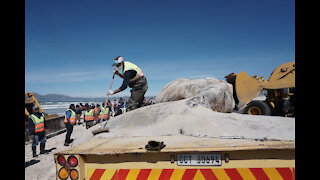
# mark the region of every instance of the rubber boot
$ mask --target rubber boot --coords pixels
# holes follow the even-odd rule
[[[40,154],[47,154],[49,153],[45,151],[45,143],[40,143]]]
[[[36,153],[36,146],[32,146],[32,149],[33,157],[37,157],[38,155]]]

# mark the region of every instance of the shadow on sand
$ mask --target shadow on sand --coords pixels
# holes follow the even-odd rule
[[[52,148],[47,150],[46,148],[45,152],[49,152],[48,153],[58,148],[54,147]]]
[[[41,161],[39,160],[31,159],[33,160],[31,160],[27,162],[25,162],[25,168],[29,166],[33,165]]]

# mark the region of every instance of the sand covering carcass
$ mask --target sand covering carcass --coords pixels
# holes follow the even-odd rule
[[[184,79],[169,83],[156,98],[157,104],[152,105],[140,108],[127,113],[123,114],[111,119],[108,123],[110,129],[110,133],[102,133],[95,136],[96,137],[156,136],[167,135],[175,135],[180,134],[189,136],[221,138],[228,138],[232,139],[237,138],[243,139],[266,140],[282,140],[295,141],[295,118],[268,116],[254,116],[236,113],[221,113],[233,111],[234,103],[232,93],[232,85],[216,79],[202,79],[197,81]],[[84,142],[90,139],[89,137],[82,137],[77,140],[74,145]],[[97,129],[99,127],[92,127],[91,130]]]
[[[102,133],[94,136],[90,133],[83,134],[83,136],[75,140],[72,146],[80,144],[89,140],[93,137],[105,137],[148,136],[175,135],[179,134],[200,137],[253,139],[256,140],[282,140],[295,141],[295,118],[268,116],[257,116],[235,113],[225,113],[233,110],[235,104],[232,95],[232,85],[220,80],[211,78],[212,79],[201,79],[197,80],[183,79],[176,80],[166,85],[156,98],[156,104],[143,107],[115,117],[109,120],[108,125],[110,132],[106,133]],[[87,130],[91,131],[99,128],[95,126]]]
[[[181,134],[191,136],[203,137],[252,139],[261,140],[284,140],[295,141],[295,135],[294,131],[295,127],[295,119],[293,118],[265,116],[253,116],[235,113],[222,113],[213,111],[201,105],[192,105],[188,104],[188,99],[178,101],[161,103],[141,108],[116,117],[109,122],[110,132],[96,135],[98,137],[129,136],[143,136],[172,135]]]

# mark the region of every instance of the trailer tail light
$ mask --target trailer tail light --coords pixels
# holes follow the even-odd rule
[[[57,171],[57,175],[58,179],[63,180],[69,179],[74,180],[78,180],[80,177],[79,171],[77,168],[78,164],[79,166],[79,161],[77,157],[74,155],[58,155],[56,158],[57,165],[57,169],[59,169],[59,171]]]
[[[61,168],[58,173],[59,178],[63,180],[67,179],[69,175],[68,170],[65,168]]]
[[[65,156],[59,155],[57,158],[58,163],[62,166],[65,166],[66,164],[66,159],[63,157]]]
[[[74,156],[69,156],[67,162],[68,160],[68,164],[72,167],[76,167],[78,164],[78,159]]]
[[[73,180],[77,180],[79,178],[79,174],[77,170],[76,169],[72,169],[70,172],[70,178]]]

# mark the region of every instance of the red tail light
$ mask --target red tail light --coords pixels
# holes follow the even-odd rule
[[[66,159],[63,157],[65,156],[59,155],[57,158],[58,163],[62,166],[65,166],[66,164]]]
[[[72,167],[74,167],[78,165],[78,159],[74,156],[69,156],[67,162],[68,160],[68,164]]]

